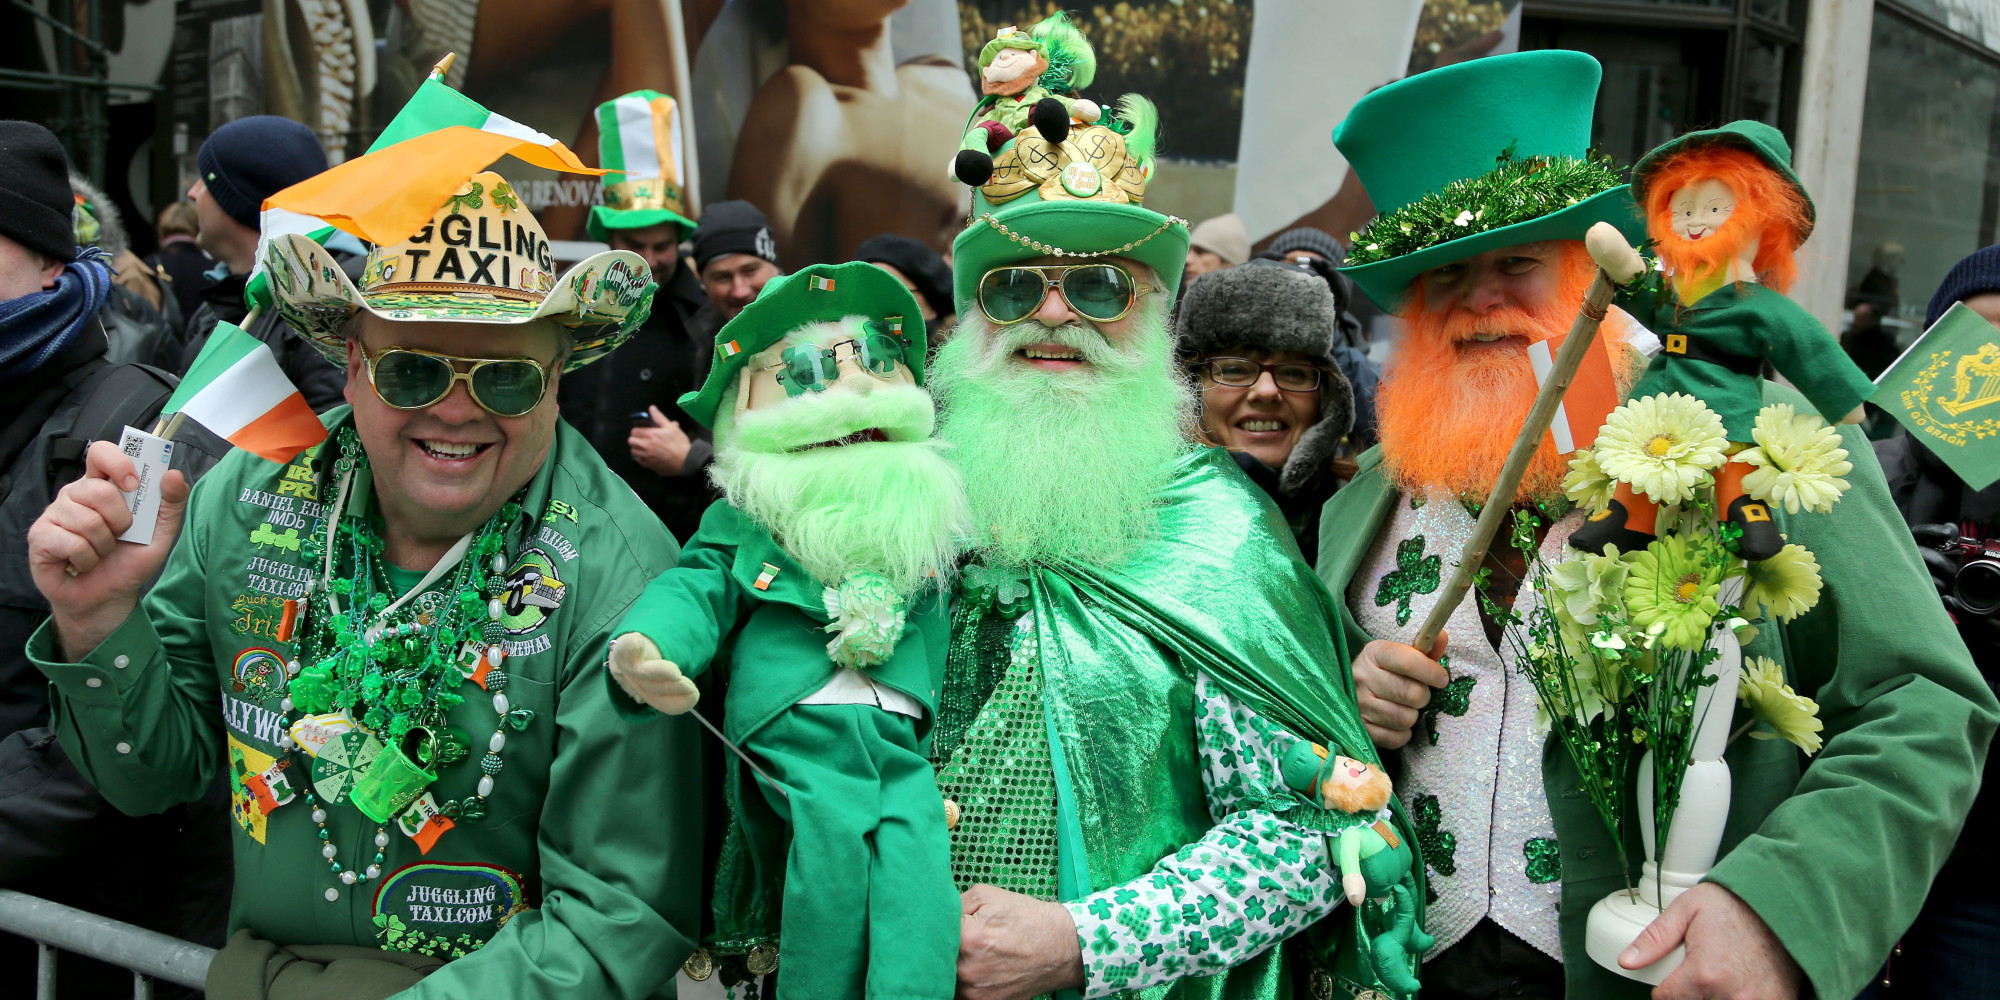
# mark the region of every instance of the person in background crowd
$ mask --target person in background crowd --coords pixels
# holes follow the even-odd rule
[[[210,273],[214,280],[203,292],[203,303],[189,318],[180,341],[165,343],[156,363],[175,372],[187,372],[218,321],[242,325],[249,312],[243,296],[258,248],[261,205],[266,197],[326,170],[327,160],[317,137],[306,126],[278,116],[258,115],[237,119],[218,128],[202,144],[197,155],[199,176],[188,192],[199,218],[197,244],[221,263]],[[245,329],[271,348],[281,368],[317,413],[341,404],[346,375],[299,339],[289,336],[274,310],[265,310]],[[344,264],[363,248],[343,232],[328,244]]]
[[[710,339],[723,323],[733,318],[753,300],[770,279],[786,272],[780,268],[776,244],[765,214],[747,201],[722,201],[707,207],[692,246],[696,267],[712,307],[701,326]]]
[[[1282,510],[1309,566],[1317,549],[1320,509],[1339,484],[1331,463],[1353,421],[1354,396],[1330,353],[1338,324],[1336,300],[1326,283],[1310,271],[1276,261],[1255,260],[1197,278],[1182,298],[1175,330],[1178,354],[1200,387],[1200,432],[1204,442],[1222,447]]]
[[[113,276],[112,292],[98,318],[107,337],[107,359],[115,364],[152,360],[160,344],[170,339],[183,323],[178,301],[169,294],[164,281],[131,252],[121,214],[114,203],[80,174],[72,173],[69,178],[75,202],[71,218],[78,246],[96,246],[109,255]]]
[[[197,310],[202,302],[201,294],[210,282],[206,274],[217,262],[197,245],[199,222],[193,201],[177,200],[162,209],[155,225],[159,249],[143,261],[166,281],[178,304],[183,321]]]
[[[1898,463],[1905,471],[1889,483],[1898,508],[1911,527],[1939,595],[1987,684],[2000,690],[2000,560],[1967,551],[2000,540],[2000,483],[1974,491],[1932,452],[1906,433],[1877,445],[1878,451],[1893,448],[1905,453]],[[1980,788],[1954,850],[1932,885],[1931,893],[1881,980],[1862,995],[1864,1000],[1941,997],[2000,998],[2000,971],[1992,962],[2000,952],[2000,879],[1980,851],[2000,832],[2000,800]],[[2000,326],[2000,246],[1988,246],[1966,257],[1950,270],[1928,304],[1924,321],[1926,330],[1958,301]],[[1993,771],[1990,755],[1986,773]]]
[[[172,388],[171,380],[139,366],[108,364],[104,321],[115,287],[102,250],[78,248],[69,165],[56,137],[39,124],[0,120],[0,484],[0,537],[11,541],[0,549],[0,885],[212,947],[223,943],[230,878],[226,795],[212,782],[191,802],[150,815],[129,817],[112,808],[84,777],[52,734],[47,682],[28,661],[25,643],[49,613],[20,540],[61,486],[81,472],[83,451],[92,441],[117,440],[124,424],[150,428]],[[57,981],[61,997],[103,997],[131,990],[127,971],[62,953]],[[29,941],[0,936],[1,991],[26,995],[34,957]]]
[[[626,481],[680,542],[691,536],[715,494],[706,474],[713,455],[712,432],[677,407],[680,395],[700,389],[711,363],[712,336],[696,336],[696,316],[709,304],[700,279],[680,252],[680,243],[697,230],[676,178],[679,119],[655,91],[639,91],[599,105],[601,162],[624,163],[629,169],[603,176],[605,204],[594,206],[586,226],[590,235],[616,249],[633,251],[646,261],[659,288],[649,318],[621,350],[617,364],[592,366],[572,375],[562,398],[563,417],[585,436],[615,474]],[[649,111],[650,119],[622,120],[622,109]],[[655,136],[670,136],[667,151],[658,150]],[[650,170],[636,165],[644,157]]]
[[[922,313],[930,349],[934,350],[943,344],[957,324],[957,317],[951,297],[951,271],[944,258],[929,246],[915,239],[895,234],[882,234],[863,241],[856,249],[855,259],[876,264],[889,272],[914,293]]]
[[[1323,278],[1333,293],[1340,317],[1338,331],[1331,348],[1333,358],[1354,393],[1354,423],[1335,461],[1340,479],[1352,477],[1356,455],[1377,443],[1375,397],[1381,374],[1380,365],[1368,356],[1369,343],[1362,315],[1380,313],[1365,296],[1356,295],[1352,282],[1337,270],[1345,263],[1345,249],[1331,236],[1317,228],[1301,227],[1280,234],[1259,258],[1287,261]]]
[[[1190,242],[1182,278],[1183,285],[1204,274],[1243,263],[1250,255],[1250,241],[1241,218],[1232,213],[1205,220],[1191,231]]]

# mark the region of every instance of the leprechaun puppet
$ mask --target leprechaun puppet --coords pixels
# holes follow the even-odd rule
[[[202,795],[219,772],[228,775],[235,808],[232,937],[207,970],[207,995],[222,1000],[270,996],[550,998],[652,996],[669,985],[697,938],[704,808],[699,730],[686,719],[626,725],[603,670],[612,624],[677,554],[674,541],[585,441],[557,417],[563,374],[602,360],[643,321],[655,289],[642,259],[628,251],[606,251],[557,273],[542,229],[503,176],[487,171],[429,191],[369,156],[341,168],[437,206],[414,232],[374,247],[357,286],[319,244],[300,235],[272,239],[261,259],[288,327],[346,370],[348,405],[324,414],[328,440],[282,464],[236,450],[189,491],[168,473],[151,545],[115,542],[131,519],[116,489],[136,471],[116,448],[102,444],[29,533],[30,566],[53,611],[28,653],[53,684],[57,735],[85,775],[120,810],[146,814]]]
[[[1102,108],[1076,93],[1092,82],[1097,64],[1093,47],[1060,10],[1026,31],[1007,25],[982,47],[979,58],[981,98],[966,126],[961,149],[951,165],[951,174],[963,182],[976,187],[986,184],[994,175],[994,154],[1026,128],[1033,126],[1045,142],[1058,146],[1068,137],[1072,117],[1087,125],[1102,118]]]
[[[730,761],[728,792],[734,824],[715,891],[717,933],[688,969],[705,979],[719,961],[726,985],[776,969],[780,995],[827,1000],[868,996],[946,1000],[954,994],[959,908],[950,873],[947,812],[927,757],[949,631],[942,591],[966,517],[962,483],[933,440],[933,404],[923,384],[924,330],[914,297],[897,279],[870,263],[814,266],[774,281],[719,333],[708,381],[680,405],[716,432],[715,480],[726,496],[709,507],[677,566],[652,582],[615,631],[610,674],[630,696],[670,715],[693,710],[701,694],[691,678],[711,673],[726,683],[722,732],[748,756]]]
[[[1633,400],[1667,392],[1696,396],[1721,417],[1732,455],[1750,446],[1757,416],[1764,404],[1762,370],[1767,361],[1796,386],[1830,423],[1852,416],[1875,387],[1813,315],[1784,294],[1797,274],[1796,252],[1813,230],[1814,206],[1790,166],[1791,151],[1781,132],[1760,121],[1738,121],[1718,129],[1689,133],[1650,152],[1635,166],[1632,193],[1646,214],[1646,232],[1660,265],[1623,286],[1614,302],[1660,336],[1664,347],[1629,394]],[[1778,553],[1785,541],[1767,506],[1745,492],[1743,482],[1754,466],[1733,459],[1716,472],[1716,501],[1728,523],[1739,529],[1738,550],[1745,559],[1762,560]],[[1613,500],[1570,537],[1571,546],[1595,553],[1612,543],[1622,552],[1640,551],[1654,538],[1657,503],[1622,482]],[[1611,270],[1629,250],[1613,232],[1605,246],[1590,248],[1600,264]]]

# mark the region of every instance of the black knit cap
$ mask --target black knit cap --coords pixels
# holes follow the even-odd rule
[[[909,237],[896,234],[882,234],[864,241],[856,249],[854,260],[893,266],[916,286],[916,291],[940,317],[951,315],[955,307],[952,296],[952,273],[939,253],[924,243]]]
[[[733,254],[746,254],[756,256],[775,265],[779,263],[776,247],[766,215],[750,202],[737,200],[720,202],[707,206],[702,213],[693,240],[693,254],[698,271],[714,260]]]
[[[1949,271],[1928,304],[1924,326],[1929,329],[1955,303],[1980,294],[2000,291],[2000,244],[1978,250],[1964,258]]]
[[[69,182],[70,164],[58,139],[47,127],[27,121],[0,120],[0,233],[28,249],[63,262],[74,261],[77,249],[72,220],[75,201]]]
[[[281,116],[259,115],[235,119],[212,132],[196,154],[200,176],[210,196],[225,213],[240,224],[253,229],[259,228],[262,202],[275,193],[327,170],[326,154],[310,128]]]

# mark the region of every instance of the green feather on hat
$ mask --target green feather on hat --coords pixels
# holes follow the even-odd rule
[[[664,223],[676,224],[683,239],[695,231],[696,223],[686,215],[685,156],[677,104],[672,97],[649,89],[632,92],[599,105],[596,112],[599,129],[600,167],[610,171],[602,177],[604,204],[593,207],[586,228],[593,239],[606,241],[611,230],[644,229]]]

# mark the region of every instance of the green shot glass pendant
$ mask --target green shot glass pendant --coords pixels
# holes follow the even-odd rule
[[[301,553],[323,569],[307,599],[298,658],[287,664],[287,692],[280,705],[280,746],[311,780],[301,783],[331,875],[347,886],[380,879],[389,839],[388,824],[409,812],[401,826],[410,834],[439,817],[459,825],[483,821],[510,731],[518,733],[533,723],[534,711],[512,706],[505,692],[506,549],[506,529],[521,516],[520,494],[504,504],[480,530],[461,540],[455,561],[442,563],[407,593],[395,598],[380,556],[382,542],[367,515],[342,514],[354,475],[368,464],[353,429],[344,428],[334,469],[339,486],[326,535],[307,539]],[[470,760],[475,746],[465,731],[445,724],[448,713],[467,698],[461,691],[469,681],[489,694],[494,715],[473,794],[435,805],[423,800],[442,772]],[[377,824],[372,860],[343,865],[326,825],[329,808],[348,803]]]

